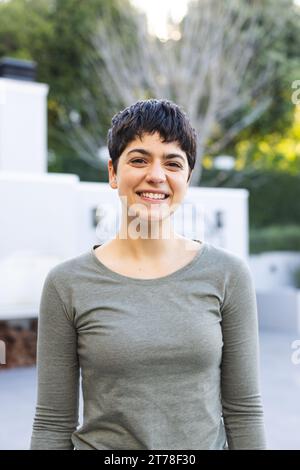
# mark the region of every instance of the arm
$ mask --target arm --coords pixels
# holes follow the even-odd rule
[[[245,262],[241,260],[236,270],[232,287],[225,296],[222,308],[223,349],[221,371],[221,388],[223,415],[229,449],[265,449],[266,445],[263,412],[260,393],[259,374],[259,352],[258,331],[257,310],[255,289],[250,270]]]
[[[78,424],[79,382],[79,368],[78,364],[76,331],[69,318],[66,310],[49,273],[44,284],[41,299],[38,326],[37,357],[38,389],[37,403],[30,448],[31,450],[46,449],[74,449],[71,439],[71,436]]]

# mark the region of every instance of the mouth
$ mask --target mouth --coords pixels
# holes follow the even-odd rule
[[[160,203],[166,200],[170,196],[167,194],[163,194],[164,197],[163,198],[161,193],[153,193],[153,196],[150,196],[151,193],[144,193],[138,192],[136,193],[142,200],[147,201],[154,203]],[[154,194],[158,194],[157,196]]]

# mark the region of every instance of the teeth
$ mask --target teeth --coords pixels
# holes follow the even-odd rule
[[[165,199],[166,196],[164,194],[160,194],[146,193],[141,193],[142,196],[145,197],[153,199]]]

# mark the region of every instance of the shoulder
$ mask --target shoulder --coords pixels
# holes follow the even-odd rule
[[[211,255],[211,263],[215,264],[217,269],[213,269],[217,276],[221,276],[222,280],[222,292],[223,292],[221,304],[223,313],[237,309],[240,307],[246,311],[249,306],[255,311],[255,289],[254,280],[247,260],[223,248],[213,246],[210,243],[207,248]]]
[[[219,266],[223,266],[230,269],[233,272],[237,272],[249,269],[247,260],[224,248],[218,247],[206,242],[207,250],[211,257]]]
[[[77,256],[67,259],[64,261],[57,264],[51,268],[46,277],[46,281],[54,284],[58,291],[66,285],[66,284],[71,282],[81,273],[86,269],[89,263],[89,251],[84,253]]]
[[[240,282],[244,281],[247,283],[252,282],[252,276],[250,268],[247,260],[235,254],[224,248],[218,247],[207,242],[206,245],[208,256],[208,261],[216,275],[217,276],[222,278],[224,282],[226,290],[230,289]]]

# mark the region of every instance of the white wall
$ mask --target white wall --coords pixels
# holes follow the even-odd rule
[[[43,282],[51,267],[62,261],[76,256],[91,249],[92,245],[102,243],[107,239],[113,238],[119,226],[121,211],[118,193],[106,183],[81,183],[76,175],[48,174],[41,175],[7,172],[0,172],[0,317],[5,317],[10,312],[10,317],[24,317],[30,312],[37,312]],[[186,216],[187,230],[182,231],[182,213],[179,208],[174,217],[174,221],[178,223],[178,232],[190,238],[198,238],[226,248],[242,257],[247,257],[248,252],[247,239],[248,218],[247,207],[247,191],[227,189],[189,188],[184,203],[192,204],[201,224],[193,226],[190,219]],[[97,227],[93,222],[93,214],[96,208],[106,214]],[[222,212],[223,226],[218,228],[216,224],[216,212]],[[105,226],[108,230],[107,235],[102,238],[101,229]]]
[[[31,173],[42,173],[47,172],[47,101],[48,85],[40,83],[3,78],[0,78],[0,171],[19,171]]]
[[[252,272],[257,289],[264,290],[276,289],[280,287],[293,286],[293,277],[292,273],[295,268],[300,268],[300,254],[297,252],[266,252],[259,254],[250,256],[249,265]]]
[[[244,189],[190,187],[187,194],[186,200],[195,202],[200,209],[200,218],[203,222],[203,238],[211,243],[224,248],[248,260],[249,253],[248,224],[248,191]],[[223,224],[223,228],[217,228],[218,213],[221,213],[221,219]]]
[[[77,202],[78,193],[77,191],[79,178],[75,175],[61,175],[55,174],[33,175],[18,173],[10,173],[0,172],[0,259],[16,251],[28,251],[41,254],[54,255],[62,258],[76,255],[78,247],[78,224],[77,219],[78,215]]]
[[[242,189],[200,188],[190,187],[181,207],[174,213],[174,226],[178,232],[189,238],[198,238],[225,248],[248,260],[248,192]],[[82,237],[80,243],[80,250],[87,249],[87,240],[90,246],[92,242],[99,243],[103,240],[113,238],[121,218],[121,206],[117,190],[113,190],[107,183],[81,183],[78,187],[80,204],[81,229]],[[103,223],[108,229],[108,234],[102,237],[101,224],[96,228],[91,225],[92,209],[99,206],[105,216]],[[221,214],[222,226],[217,228],[218,214]]]
[[[78,241],[79,235],[77,189],[78,177],[74,175],[33,175],[18,173],[10,173],[0,172],[0,318],[15,317],[20,317],[28,315],[32,312],[36,314],[42,287],[46,275],[53,266],[66,259],[78,255]]]

